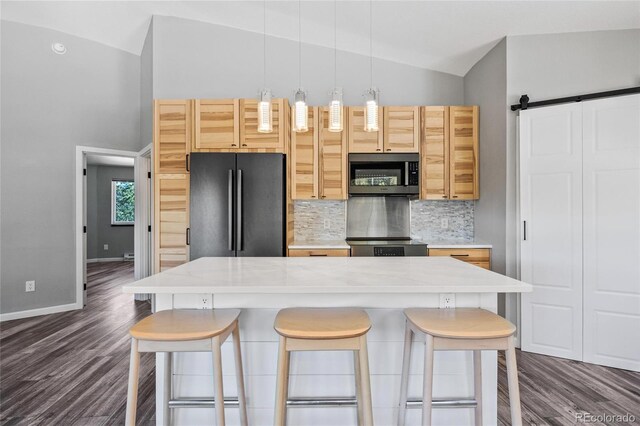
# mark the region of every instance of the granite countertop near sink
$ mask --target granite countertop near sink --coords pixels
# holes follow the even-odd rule
[[[350,247],[345,240],[295,240],[290,244],[288,246],[289,249],[303,249],[307,250],[322,249],[350,249]]]
[[[427,244],[428,248],[435,249],[453,249],[457,248],[470,249],[491,249],[492,245],[481,240],[477,240],[429,240],[425,241]]]

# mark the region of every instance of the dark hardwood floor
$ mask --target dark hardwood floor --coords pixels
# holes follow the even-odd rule
[[[133,264],[122,262],[90,264],[88,270],[88,307],[83,310],[0,323],[0,425],[108,425],[124,423],[129,353],[128,327],[151,313],[147,302],[133,302],[131,295],[122,294],[119,286],[133,280]],[[610,421],[596,424],[619,425],[640,424],[640,373],[636,373],[517,351],[524,424],[533,425],[567,425],[576,423],[575,413],[586,411],[594,415],[633,414],[636,419],[634,423]],[[153,354],[142,354],[138,417],[138,424],[155,424],[155,387]],[[499,358],[499,390],[498,413],[500,425],[510,425],[504,356]]]

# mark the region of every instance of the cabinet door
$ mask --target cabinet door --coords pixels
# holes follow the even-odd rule
[[[422,107],[422,126],[420,151],[421,163],[421,176],[420,199],[445,199],[449,198],[449,108],[444,106],[429,106],[427,107]]]
[[[195,124],[194,151],[198,150],[221,149],[237,149],[239,144],[239,100],[235,99],[222,99],[218,100],[195,100]]]
[[[270,133],[260,133],[257,131],[258,123],[258,114],[257,107],[259,102],[255,99],[240,99],[239,103],[240,111],[240,148],[253,152],[284,152],[284,133],[286,126],[284,122],[284,99],[272,99],[272,117],[273,131]]]
[[[450,199],[479,199],[478,178],[478,106],[451,106],[449,113],[449,124],[450,140],[449,144],[450,156]]]
[[[420,107],[408,107],[390,106],[383,108],[384,120],[383,126],[384,140],[384,152],[413,152],[417,153],[419,149],[420,123]]]
[[[317,121],[318,107],[310,107],[308,119],[309,125],[309,130],[303,133],[291,132],[291,159],[293,168],[292,173],[292,198],[297,200],[312,199],[318,199],[318,186],[319,182],[318,173],[318,130]]]
[[[154,236],[155,242],[155,272],[161,272],[189,261],[189,248],[187,244],[187,229],[189,225],[189,174],[164,174],[156,175],[155,184],[155,232]]]
[[[320,197],[323,199],[342,200],[347,199],[347,166],[347,137],[345,131],[339,132],[331,132],[328,130],[329,124],[329,111],[327,107],[320,108],[318,131],[319,135],[319,156],[320,178]]]
[[[192,123],[191,110],[192,100],[155,100],[154,105],[154,141],[155,173],[187,173],[187,156],[190,152]]]
[[[365,117],[365,107],[347,107],[347,113],[348,145],[349,153],[371,153],[382,152],[383,146],[383,119],[382,108],[379,108],[379,114],[378,118],[379,126],[379,131],[375,132],[368,132],[364,131]]]

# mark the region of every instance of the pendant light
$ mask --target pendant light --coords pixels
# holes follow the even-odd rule
[[[299,83],[297,91],[295,92],[294,99],[293,130],[299,133],[308,132],[308,108],[306,100],[307,93],[301,88],[302,64],[301,55],[302,55],[301,32],[301,0],[298,1],[299,33]]]
[[[337,0],[334,0],[334,90],[330,93],[331,99],[329,106],[329,121],[328,132],[339,132],[343,131],[343,110],[342,89],[337,86],[337,10]]]
[[[267,56],[266,51],[266,0],[263,0],[263,88],[259,93],[259,97],[257,111],[258,126],[257,131],[260,133],[270,133],[273,131],[272,118],[272,112],[271,99],[272,97],[270,89],[266,88],[266,60]]]
[[[370,88],[364,93],[365,101],[365,118],[364,131],[369,132],[375,132],[379,130],[378,115],[379,91],[373,87],[373,69],[372,40],[372,0],[369,0],[369,7],[370,29]]]

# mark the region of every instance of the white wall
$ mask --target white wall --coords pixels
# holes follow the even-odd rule
[[[75,247],[74,242],[75,146],[82,145],[137,151],[140,137],[140,58],[136,55],[63,33],[34,26],[2,21],[1,36],[1,104],[2,111],[1,134],[1,231],[2,259],[0,312],[6,313],[73,303],[75,299]],[[54,54],[51,49],[52,42],[63,42],[69,51],[64,55]],[[25,293],[25,281],[36,279],[36,292]]]
[[[153,21],[153,98],[187,98],[256,97],[263,84],[263,35],[223,26],[164,16],[154,16]],[[381,91],[381,104],[413,105],[426,104],[437,105],[460,104],[463,100],[463,78],[453,75],[376,59],[374,65],[374,83]],[[267,45],[267,85],[277,97],[291,97],[298,86],[298,42],[268,36]],[[309,102],[313,105],[321,105],[329,101],[328,92],[333,86],[333,50],[303,43],[302,86],[309,91]],[[361,95],[369,86],[369,57],[342,51],[338,51],[338,85],[343,87],[345,104],[356,105],[363,103]]]

